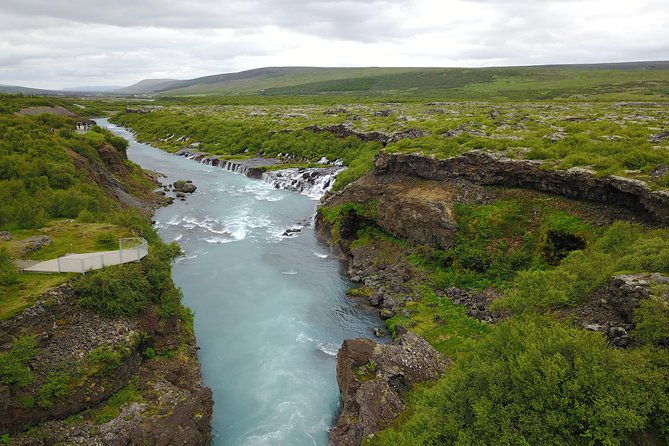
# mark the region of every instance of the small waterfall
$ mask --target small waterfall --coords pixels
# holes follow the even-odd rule
[[[251,167],[247,165],[232,161],[220,160],[206,155],[202,153],[194,152],[187,150],[181,150],[175,155],[187,157],[185,158],[207,165],[214,167],[218,167],[238,174],[247,175]]]
[[[328,168],[293,168],[271,171],[263,173],[262,180],[278,189],[283,189],[300,193],[315,198],[319,198],[325,194],[334,184],[336,175],[345,169],[342,167],[330,167]]]
[[[282,189],[300,193],[316,199],[320,198],[333,186],[336,175],[345,169],[339,160],[334,163],[334,167],[304,168],[290,168],[263,172],[261,178],[259,169],[242,162],[215,159],[205,154],[184,149],[175,154],[206,165],[220,168],[249,177],[260,178],[265,182],[278,189]]]

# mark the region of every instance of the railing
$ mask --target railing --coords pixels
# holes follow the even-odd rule
[[[24,271],[41,272],[68,272],[85,273],[86,271],[98,269],[108,266],[138,261],[148,254],[148,244],[146,240],[142,238],[124,238],[119,240],[119,250],[93,253],[79,254],[70,254],[56,259],[38,263],[34,265],[24,268]]]

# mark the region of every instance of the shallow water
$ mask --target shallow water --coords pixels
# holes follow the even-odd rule
[[[166,242],[177,241],[186,254],[173,267],[174,282],[183,290],[185,304],[195,311],[195,330],[200,351],[204,384],[212,389],[215,401],[213,423],[214,445],[327,445],[327,431],[340,407],[335,372],[335,355],[343,338],[370,337],[372,327],[381,325],[375,315],[346,298],[344,293],[350,285],[342,272],[340,263],[316,240],[311,222],[316,203],[311,197],[275,189],[266,183],[169,154],[135,141],[131,133],[99,119],[98,123],[130,141],[128,157],[143,167],[166,175],[162,182],[167,184],[179,179],[191,179],[198,188],[192,196],[157,211],[155,217],[157,230]],[[290,237],[281,236],[286,229],[303,227],[302,232]]]

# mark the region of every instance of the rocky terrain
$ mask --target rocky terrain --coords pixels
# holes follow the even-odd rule
[[[436,379],[444,372],[448,364],[448,360],[420,337],[406,330],[398,329],[396,338],[392,345],[377,344],[365,338],[345,340],[337,356],[337,379],[343,401],[343,409],[338,421],[330,433],[330,445],[357,446],[366,438],[389,425],[406,408],[401,396],[415,384]]]
[[[323,211],[318,214],[316,223],[319,232],[347,262],[348,274],[357,286],[350,295],[361,297],[378,309],[381,319],[389,319],[399,315],[410,319],[414,303],[423,300],[417,284],[428,283],[425,271],[409,260],[417,248],[447,249],[453,246],[458,229],[455,213],[456,204],[486,205],[506,195],[507,188],[520,188],[576,199],[584,214],[598,225],[607,225],[618,219],[644,222],[650,225],[662,225],[669,221],[669,195],[663,191],[656,191],[639,181],[613,177],[600,177],[581,169],[562,171],[542,169],[540,162],[508,159],[496,154],[474,151],[458,157],[442,160],[414,155],[378,154],[375,163],[375,170],[338,192],[329,194],[322,201]],[[446,359],[430,347],[425,341],[395,325],[396,344],[387,347],[368,340],[345,340],[338,356],[337,375],[344,408],[330,436],[331,445],[356,445],[385,427],[405,409],[403,393],[412,383],[438,378],[445,370]],[[558,319],[571,320],[577,327],[604,333],[611,346],[624,348],[634,344],[634,310],[659,287],[664,290],[669,279],[663,274],[616,275],[589,297],[586,302],[555,312]],[[468,316],[488,324],[497,323],[511,315],[490,306],[504,294],[498,289],[469,290],[451,286],[433,290],[437,297],[464,307]],[[424,375],[416,377],[400,367],[389,371],[385,354],[404,345],[402,363],[424,371]],[[395,244],[383,242],[383,238],[359,242],[359,230],[375,228],[401,241]],[[585,242],[557,237],[548,232],[549,244],[562,244],[567,251],[585,248]],[[339,217],[332,221],[327,209],[338,209]],[[438,316],[434,316],[434,324],[447,324]],[[408,343],[419,343],[408,348]],[[669,301],[669,295],[661,298]]]
[[[92,445],[161,444],[206,444],[210,441],[211,391],[202,386],[193,333],[177,317],[161,318],[155,307],[149,307],[138,316],[107,318],[77,307],[72,289],[66,284],[48,292],[34,305],[15,317],[0,322],[0,344],[4,349],[22,339],[35,339],[35,349],[24,362],[34,376],[28,386],[0,385],[0,430],[11,435],[9,444],[26,445],[67,443]],[[146,352],[161,352],[165,355],[153,357]]]
[[[585,200],[629,208],[639,214],[647,214],[652,218],[665,224],[669,223],[669,192],[662,190],[653,190],[642,181],[614,176],[597,176],[592,172],[582,168],[573,168],[563,171],[548,169],[543,169],[541,161],[513,160],[502,155],[479,151],[471,151],[462,155],[442,160],[437,160],[417,155],[399,155],[380,153],[375,162],[376,174],[402,173],[430,180],[446,180],[463,178],[480,185],[496,185],[510,187],[521,187],[564,196],[580,200]]]

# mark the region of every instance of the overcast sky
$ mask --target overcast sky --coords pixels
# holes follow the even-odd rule
[[[622,61],[669,60],[669,0],[661,0],[252,0],[238,1],[214,0],[67,0],[0,0],[0,83],[53,89],[91,85],[129,85],[145,78],[172,78],[183,79],[268,66],[497,66]]]

